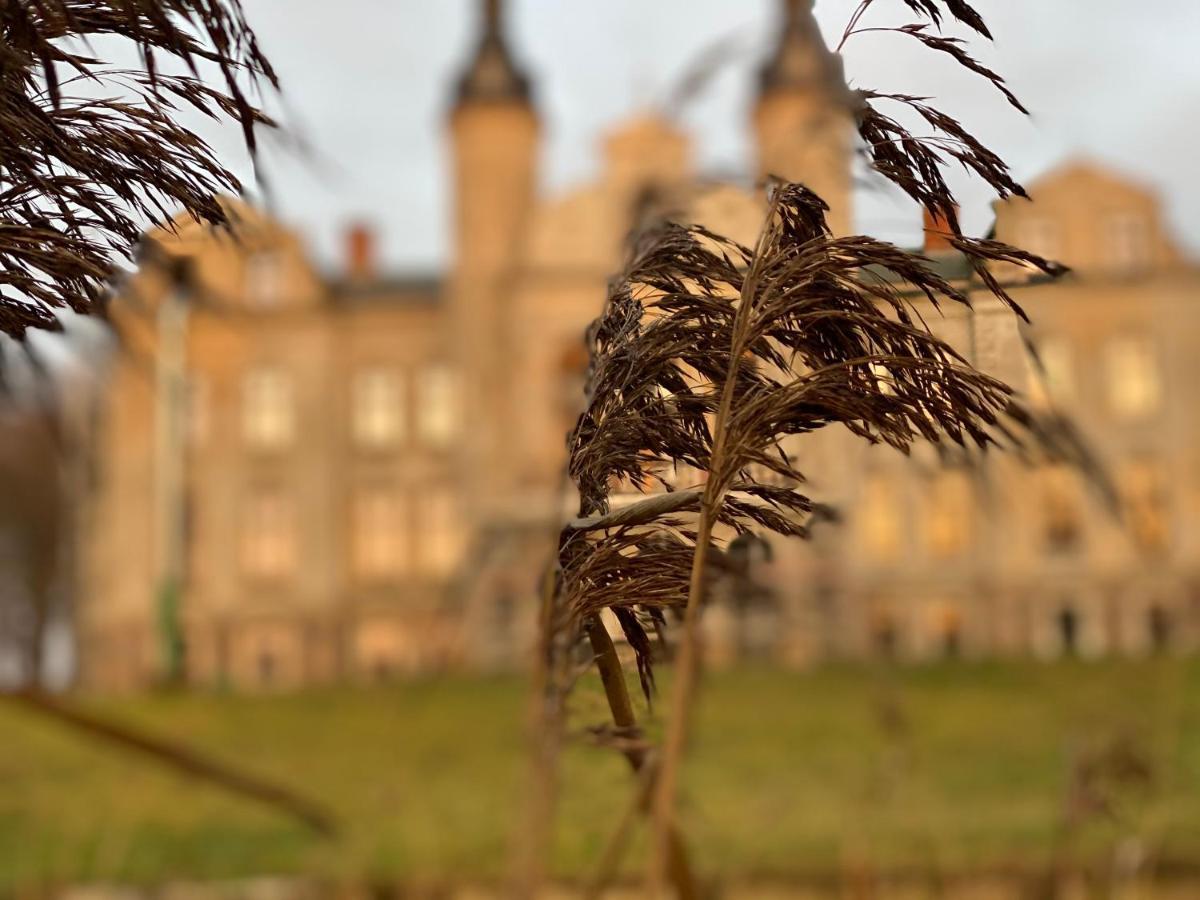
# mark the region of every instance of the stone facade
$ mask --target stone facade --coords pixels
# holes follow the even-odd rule
[[[294,233],[248,209],[238,242],[183,222],[175,234],[152,235],[145,263],[112,310],[124,347],[112,365],[96,429],[94,486],[86,515],[78,636],[81,680],[99,689],[135,688],[170,675],[208,686],[279,687],[468,666],[481,669],[518,665],[532,640],[536,581],[561,509],[562,440],[580,406],[584,327],[597,313],[631,225],[652,209],[667,208],[750,243],[763,215],[761,192],[747,185],[707,183],[693,171],[688,137],[659,115],[636,116],[607,135],[600,179],[561,196],[542,197],[537,189],[540,122],[531,91],[502,38],[497,3],[489,3],[479,46],[459,83],[449,121],[456,223],[452,265],[441,279],[380,278],[366,233],[351,234],[346,270],[336,279],[317,273]],[[1200,510],[1199,425],[1187,391],[1200,375],[1199,273],[1172,248],[1155,197],[1096,167],[1074,164],[1034,183],[1035,203],[998,206],[996,234],[1079,267],[1066,283],[1017,288],[1043,350],[1045,375],[1031,365],[1013,317],[986,302],[937,320],[936,326],[984,367],[1070,410],[1121,490],[1127,528],[1105,514],[1073,472],[998,460],[979,470],[947,468],[925,452],[910,460],[831,431],[796,446],[819,498],[844,507],[847,520],[807,545],[783,545],[753,566],[761,597],[715,603],[706,616],[710,654],[718,661],[753,652],[796,666],[830,655],[1129,651],[1191,645],[1200,627],[1196,515]],[[831,203],[836,231],[850,230],[851,129],[841,104],[840,63],[823,48],[807,3],[791,0],[780,43],[762,69],[752,121],[759,171],[809,182]]]

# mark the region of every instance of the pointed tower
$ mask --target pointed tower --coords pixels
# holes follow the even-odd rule
[[[836,234],[848,234],[851,224],[851,174],[853,131],[841,59],[827,48],[813,14],[814,0],[781,0],[782,26],[778,43],[759,71],[759,94],[753,112],[759,176],[773,175],[806,184],[831,205],[830,224]]]
[[[481,0],[480,35],[474,53],[459,78],[450,117],[454,157],[455,201],[455,268],[472,272],[497,270],[511,259],[514,241],[520,236],[534,194],[539,123],[531,98],[529,80],[515,63],[504,34],[502,0]]]
[[[458,369],[460,416],[471,434],[464,439],[464,473],[473,496],[473,507],[479,511],[502,501],[508,491],[509,443],[504,440],[505,428],[511,428],[511,306],[513,275],[524,247],[536,186],[539,122],[531,97],[530,82],[514,60],[505,35],[501,0],[480,0],[479,36],[473,54],[458,79],[449,119],[452,148],[454,205],[452,278],[449,290],[451,314],[448,352]]]

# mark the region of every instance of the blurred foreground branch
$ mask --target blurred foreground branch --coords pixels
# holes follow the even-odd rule
[[[320,804],[285,787],[262,779],[206,756],[186,746],[143,733],[126,725],[115,723],[40,691],[0,692],[0,698],[19,708],[45,717],[87,736],[132,752],[185,775],[221,788],[231,793],[260,802],[290,816],[322,836],[331,837],[337,832],[337,825],[331,812]]]

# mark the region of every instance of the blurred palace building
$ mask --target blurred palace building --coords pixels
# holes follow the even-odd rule
[[[751,126],[758,164],[741,185],[706,181],[694,172],[688,138],[663,116],[635,117],[607,135],[600,180],[557,197],[538,195],[541,123],[530,84],[505,43],[498,1],[484,3],[477,46],[458,80],[449,119],[455,222],[452,265],[441,280],[388,278],[376,272],[369,232],[349,234],[345,272],[333,280],[318,273],[294,233],[249,211],[239,244],[190,224],[149,242],[144,264],[113,309],[125,346],[112,364],[96,427],[90,501],[84,516],[76,632],[81,682],[99,688],[137,687],[174,674],[196,684],[274,687],[459,667],[518,666],[532,644],[536,582],[562,509],[564,439],[581,403],[584,327],[597,313],[633,222],[664,205],[749,244],[761,222],[762,192],[749,186],[761,172],[806,182],[833,204],[835,231],[849,230],[854,149],[839,60],[827,51],[806,0],[783,3],[781,37],[760,70]],[[845,510],[844,522],[747,564],[755,588],[720,592],[705,613],[709,655],[718,662],[747,653],[796,666],[829,656],[1137,653],[1194,646],[1200,638],[1200,421],[1192,392],[1200,382],[1200,271],[1175,251],[1154,196],[1099,166],[1065,164],[1029,186],[1037,202],[997,204],[995,234],[1077,269],[1059,285],[1027,284],[1014,292],[1033,320],[1044,366],[1031,364],[1013,318],[985,301],[935,325],[982,366],[1069,411],[1117,486],[1124,521],[1111,515],[1072,468],[995,459],[982,470],[941,465],[931,451],[910,458],[830,432],[796,447],[815,496]],[[967,276],[960,260],[930,233],[925,250],[947,271]]]

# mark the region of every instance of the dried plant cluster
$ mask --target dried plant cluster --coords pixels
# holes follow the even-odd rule
[[[801,184],[771,184],[765,221],[755,246],[748,248],[699,226],[661,220],[635,237],[627,264],[589,336],[591,362],[585,410],[569,440],[569,472],[579,494],[579,516],[563,528],[558,545],[557,625],[567,636],[585,632],[594,640],[602,610],[614,615],[633,650],[647,697],[653,688],[652,667],[670,610],[684,619],[664,745],[656,752],[655,843],[659,877],[669,862],[675,787],[696,668],[696,621],[707,587],[732,563],[730,551],[740,536],[766,533],[803,538],[826,511],[805,489],[805,478],[785,448],[790,438],[840,424],[860,438],[907,452],[917,441],[975,450],[1014,440],[1034,421],[1021,410],[1010,387],[980,371],[929,328],[920,310],[971,304],[967,291],[984,289],[1024,317],[993,271],[997,263],[1012,263],[1053,278],[1065,271],[1059,265],[1012,246],[963,234],[944,168],[957,164],[985,181],[1001,197],[1026,196],[1002,159],[926,98],[860,89],[847,94],[869,166],[927,210],[975,273],[969,284],[949,282],[925,257],[866,236],[836,237],[826,223],[827,204]],[[952,21],[990,38],[982,17],[962,0],[900,0],[919,21],[887,29],[861,25],[875,0],[862,0],[842,39],[868,31],[887,31],[917,40],[994,84],[1014,107],[1024,110],[999,76],[969,55],[962,41],[940,33]],[[889,103],[908,108],[932,133],[916,135],[885,111]],[[642,738],[627,727],[618,736],[624,749]],[[632,504],[613,499],[632,490],[647,494]]]
[[[88,313],[102,311],[107,291],[121,261],[130,259],[143,232],[152,224],[163,224],[180,212],[214,225],[227,225],[227,213],[217,201],[218,193],[240,191],[239,182],[200,136],[179,122],[180,111],[189,107],[216,121],[236,121],[251,152],[256,148],[255,125],[270,123],[258,107],[260,87],[276,87],[276,78],[245,20],[239,0],[0,0],[0,191],[0,333],[20,338],[28,327],[55,328],[54,306]],[[92,41],[110,48],[115,40],[137,49],[141,66],[121,68],[93,55]]]

